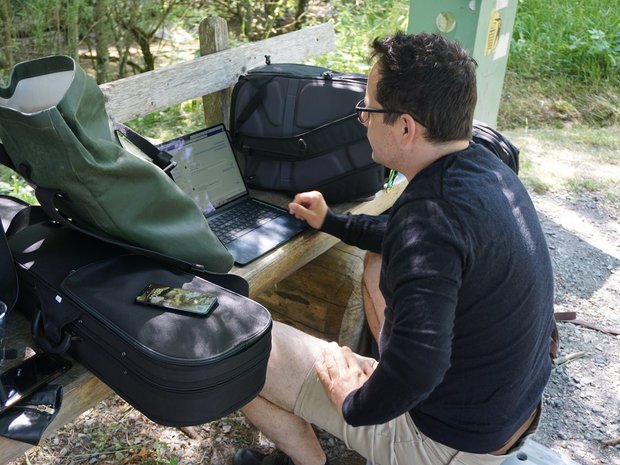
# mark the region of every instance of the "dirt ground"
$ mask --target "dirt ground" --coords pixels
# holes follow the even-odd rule
[[[545,232],[555,271],[556,311],[575,311],[580,319],[604,328],[620,328],[620,128],[609,128],[598,133],[578,130],[516,130],[505,132],[522,151],[520,175],[531,192]],[[189,431],[189,435],[178,429],[155,425],[114,395],[87,412],[10,465],[99,464],[170,465],[228,464],[236,448],[252,446],[268,451],[274,445],[256,430],[238,413]],[[562,342],[560,355],[567,362],[555,368],[544,396],[545,413],[542,425],[534,439],[563,457],[584,465],[620,465],[620,445],[616,445],[620,437],[620,337],[563,322],[558,324]],[[331,461],[336,465],[360,465],[365,463],[364,459],[327,434],[319,432],[320,438]]]

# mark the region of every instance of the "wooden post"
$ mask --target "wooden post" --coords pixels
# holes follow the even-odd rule
[[[229,41],[227,23],[223,18],[217,17],[210,17],[201,21],[199,28],[200,51],[202,56],[228,49],[229,47]],[[206,127],[221,123],[223,122],[228,128],[230,109],[230,89],[225,89],[218,92],[202,96]]]

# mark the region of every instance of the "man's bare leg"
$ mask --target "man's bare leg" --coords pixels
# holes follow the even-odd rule
[[[379,253],[367,252],[364,261],[364,270],[362,278],[362,290],[363,304],[368,324],[375,341],[378,341],[379,334],[384,321],[385,301],[379,287],[379,283],[382,257]]]
[[[255,426],[274,442],[278,448],[288,455],[296,465],[325,465],[326,457],[314,432],[311,425],[293,414],[294,406],[303,383],[309,371],[314,369],[314,362],[322,357],[322,348],[326,346],[327,342],[311,336],[281,323],[274,322],[272,333],[272,349],[269,361],[265,386],[257,398],[241,409],[251,422]]]

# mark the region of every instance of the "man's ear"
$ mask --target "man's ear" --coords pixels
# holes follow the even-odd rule
[[[419,137],[420,127],[418,123],[408,114],[401,114],[399,122],[401,126],[402,133],[401,140],[403,144],[407,144],[413,141],[415,137]]]

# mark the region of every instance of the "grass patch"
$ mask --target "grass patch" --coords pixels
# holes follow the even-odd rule
[[[604,195],[605,199],[615,206],[616,207],[620,207],[620,191],[616,185],[616,189],[610,190],[605,191],[603,195]]]
[[[605,182],[589,178],[573,178],[567,180],[566,184],[569,191],[576,193],[588,192],[592,193],[596,192],[600,192],[604,190],[606,186]]]
[[[514,25],[508,64],[498,122],[499,128],[532,127],[559,127],[577,122],[596,127],[620,124],[620,11],[615,0],[577,0],[569,3],[556,0],[520,0]]]
[[[548,183],[544,181],[536,175],[527,174],[525,175],[521,175],[519,176],[521,180],[527,189],[541,195],[546,193],[550,190],[552,186]]]
[[[620,86],[609,83],[594,85],[577,84],[561,77],[554,79],[542,79],[520,75],[509,70],[506,74],[498,116],[498,127],[505,129],[524,127],[552,127],[559,128],[575,124],[586,125],[594,127],[620,126]]]
[[[620,183],[613,180],[600,180],[584,177],[580,177],[567,180],[565,183],[566,188],[570,193],[577,194],[582,194],[586,193],[596,196],[601,197],[615,207],[620,207]]]
[[[594,128],[579,126],[573,126],[559,130],[551,128],[546,128],[540,129],[535,132],[537,138],[543,141],[563,145],[568,145],[567,139],[570,139],[570,143],[573,148],[575,143],[582,147],[589,147],[616,152],[620,150],[620,127]]]
[[[606,81],[618,83],[618,74],[620,55],[620,12],[616,0],[576,0],[572,2],[562,2],[558,0],[520,0],[513,31],[510,55],[509,69],[525,77],[565,78],[571,81],[591,85]]]
[[[520,153],[519,164],[519,177],[528,190],[532,191],[538,194],[544,194],[550,190],[552,186],[547,182],[543,180],[531,160],[526,157],[523,151]]]

